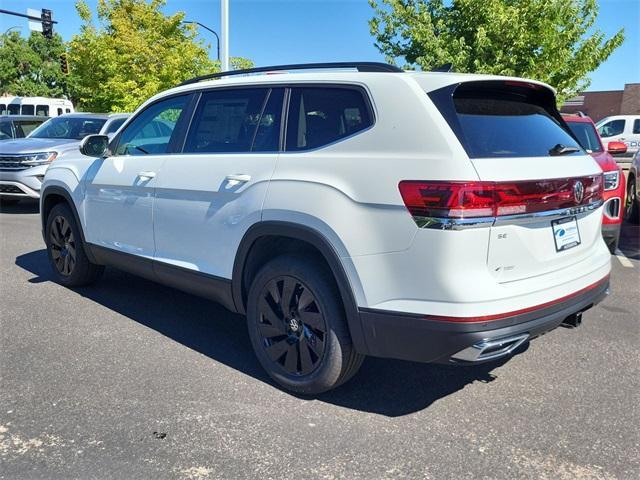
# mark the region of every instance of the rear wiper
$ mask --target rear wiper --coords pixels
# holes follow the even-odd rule
[[[552,156],[556,156],[565,155],[570,153],[574,153],[579,151],[579,148],[572,146],[566,146],[561,144],[557,144],[549,150],[549,154]]]

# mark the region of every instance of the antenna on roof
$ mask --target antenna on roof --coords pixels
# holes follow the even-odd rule
[[[434,72],[449,72],[453,71],[453,68],[452,63],[446,63],[432,70]]]

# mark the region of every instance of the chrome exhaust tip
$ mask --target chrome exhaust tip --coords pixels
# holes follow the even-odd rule
[[[469,347],[462,350],[451,357],[453,361],[478,362],[497,359],[510,354],[529,338],[530,335],[527,333],[498,339],[486,339]]]

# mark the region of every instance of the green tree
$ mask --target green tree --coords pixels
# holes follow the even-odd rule
[[[184,13],[167,16],[161,11],[167,0],[99,0],[97,8],[97,26],[85,1],[77,2],[76,8],[83,23],[79,34],[74,36],[69,44],[70,86],[73,100],[83,109],[95,111],[132,111],[144,101],[156,93],[176,85],[185,79],[219,70],[219,64],[208,57],[206,45],[196,39],[197,33],[194,26],[183,24]],[[245,59],[233,59],[232,64],[245,64],[250,63]]]
[[[455,71],[517,76],[541,80],[555,87],[562,99],[584,89],[589,85],[588,73],[596,69],[624,41],[624,33],[622,29],[609,39],[600,31],[593,28],[598,12],[596,0],[454,0],[446,3],[442,0],[368,0],[376,13],[370,21],[371,34],[376,37],[376,46],[391,61],[403,57],[410,67],[418,65],[425,71],[450,62]]]
[[[46,39],[40,32],[32,32],[28,38],[24,38],[17,32],[8,32],[0,36],[0,94],[8,94],[20,96],[35,96],[58,97],[67,94],[67,77],[61,72],[60,63],[60,55],[66,50],[61,37],[56,33],[52,39]]]

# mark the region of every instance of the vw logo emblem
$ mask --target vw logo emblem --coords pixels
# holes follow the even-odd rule
[[[576,202],[578,204],[582,202],[584,195],[584,186],[582,182],[580,181],[576,181],[573,188],[574,198]]]
[[[289,324],[290,329],[294,332],[297,332],[300,327],[300,325],[296,318],[291,318]]]

